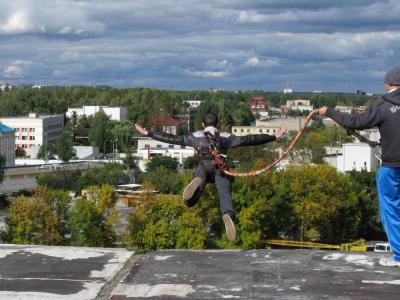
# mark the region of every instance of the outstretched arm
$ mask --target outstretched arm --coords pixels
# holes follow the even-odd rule
[[[167,143],[172,144],[183,145],[190,146],[188,139],[186,139],[184,135],[177,135],[169,134],[162,132],[152,132],[142,127],[138,124],[136,122],[135,126],[136,130],[140,133],[146,136],[148,136],[156,140]]]
[[[258,145],[270,142],[280,138],[287,132],[287,129],[280,129],[273,135],[264,134],[260,134],[241,136],[237,136],[231,135],[228,139],[228,143],[227,148],[231,148],[243,146],[249,146]]]
[[[315,110],[322,116],[326,115],[331,118],[335,121],[340,125],[346,128],[354,129],[358,129],[358,130],[370,128],[377,126],[382,120],[382,118],[379,112],[379,105],[378,101],[376,101],[367,108],[365,113],[361,114],[353,114],[345,113],[335,110],[334,108],[322,107]]]

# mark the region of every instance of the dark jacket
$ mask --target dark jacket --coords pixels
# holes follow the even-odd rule
[[[372,103],[363,114],[348,114],[337,111],[333,108],[328,108],[326,114],[329,117],[336,121],[340,125],[346,128],[360,130],[374,127],[378,127],[380,132],[381,137],[380,141],[382,152],[382,166],[393,167],[400,167],[400,135],[398,130],[400,130],[400,88],[390,93],[386,94]]]
[[[189,146],[195,148],[198,153],[202,157],[206,159],[212,159],[211,157],[207,157],[209,146],[209,142],[205,136],[203,131],[199,131],[183,135],[175,135],[169,134],[162,132],[153,132],[149,133],[149,136],[156,140],[171,144],[175,144],[185,146]],[[275,135],[262,134],[242,136],[237,136],[224,132],[220,134],[220,150],[222,154],[226,154],[227,150],[231,148],[243,146],[260,145],[271,141],[275,141],[276,139]]]

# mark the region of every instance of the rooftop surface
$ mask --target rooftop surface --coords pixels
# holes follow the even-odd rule
[[[399,299],[400,281],[400,268],[381,267],[378,263],[378,259],[386,254],[370,252],[345,252],[314,250],[307,250],[197,251],[181,251],[175,250],[161,251],[140,255],[121,249],[0,245],[0,299],[70,299],[107,299],[118,300],[141,299]]]
[[[383,255],[371,252],[344,252],[313,250],[256,250],[252,251],[164,251],[147,254],[140,257],[128,274],[118,285],[112,293],[112,300],[141,299],[372,299],[399,299],[400,283],[400,268],[389,268],[378,265],[378,259]]]

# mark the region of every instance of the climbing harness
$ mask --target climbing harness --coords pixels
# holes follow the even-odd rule
[[[222,154],[220,150],[220,136],[218,131],[214,132],[214,134],[210,133],[209,131],[205,131],[203,135],[207,138],[209,145],[208,149],[208,153],[212,158],[213,156],[213,163],[218,170],[222,173],[224,173],[229,170],[229,165],[226,158],[226,155]]]

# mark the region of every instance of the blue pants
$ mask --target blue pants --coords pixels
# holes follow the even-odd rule
[[[390,245],[394,255],[394,259],[400,263],[400,168],[382,166],[377,173],[376,179],[377,185],[379,203],[380,217]]]

